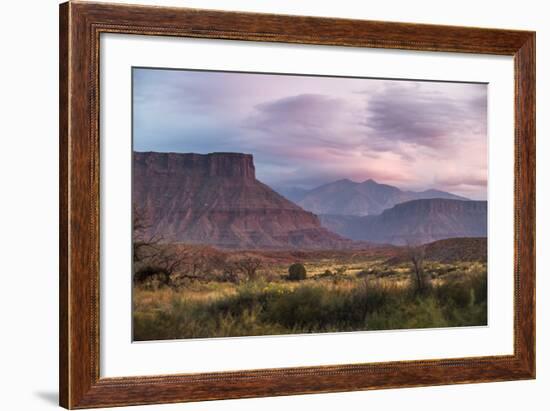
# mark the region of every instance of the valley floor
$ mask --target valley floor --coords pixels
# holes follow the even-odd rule
[[[384,258],[376,253],[354,254],[349,253],[341,255],[307,255],[302,260],[307,273],[306,279],[290,281],[288,274],[289,262],[284,258],[272,257],[265,269],[259,264],[254,276],[229,278],[218,276],[176,277],[168,284],[151,279],[134,285],[133,304],[134,341],[245,336],[350,331],[407,329],[440,327],[481,326],[487,324],[487,272],[485,263],[473,261],[444,262],[423,261],[424,286],[419,287],[415,280],[411,263],[397,258]]]

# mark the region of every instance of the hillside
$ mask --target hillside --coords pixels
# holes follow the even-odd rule
[[[320,216],[323,226],[341,235],[354,240],[360,240],[399,245],[425,243],[447,238],[466,237],[487,237],[487,201],[466,201],[443,199],[425,199],[411,201],[399,204],[387,210],[376,216],[366,216],[362,217],[350,216],[326,215]]]
[[[486,263],[487,259],[487,238],[450,238],[429,243],[424,246],[425,259],[431,261],[435,261],[443,263],[470,262],[479,262]],[[409,261],[407,250],[401,250],[397,255],[386,261],[389,264],[396,264]]]

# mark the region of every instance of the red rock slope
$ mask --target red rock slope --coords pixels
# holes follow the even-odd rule
[[[283,249],[293,248],[316,249],[345,248],[350,242],[322,227],[316,215],[301,208],[283,197],[256,179],[252,155],[236,153],[186,154],[177,153],[135,152],[133,174],[133,205],[143,211],[151,225],[149,233],[162,237],[163,241],[208,244],[224,248]]]

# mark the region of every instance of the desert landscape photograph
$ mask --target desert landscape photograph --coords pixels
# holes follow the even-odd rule
[[[134,341],[436,328],[487,326],[487,84],[448,82],[133,67],[132,72],[133,147],[132,158],[132,320]]]

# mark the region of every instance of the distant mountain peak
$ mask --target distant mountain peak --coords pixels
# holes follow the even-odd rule
[[[416,192],[417,195],[429,195],[434,197],[426,197],[429,198],[449,198],[448,196],[450,195],[455,199],[459,200],[470,201],[470,199],[463,196],[461,196],[436,189],[428,189],[420,192]],[[442,197],[437,197],[439,196],[444,196]],[[413,193],[415,192],[410,192]]]
[[[317,214],[366,216],[367,215],[376,215],[400,203],[413,200],[429,198],[439,198],[461,200],[468,200],[468,199],[454,194],[432,189],[420,192],[404,191],[394,186],[377,182],[371,177],[359,184],[348,179],[341,179],[328,183],[296,196],[294,200],[303,208]]]
[[[353,181],[350,179],[347,178],[343,178],[329,183],[327,184],[358,184],[357,182]]]

